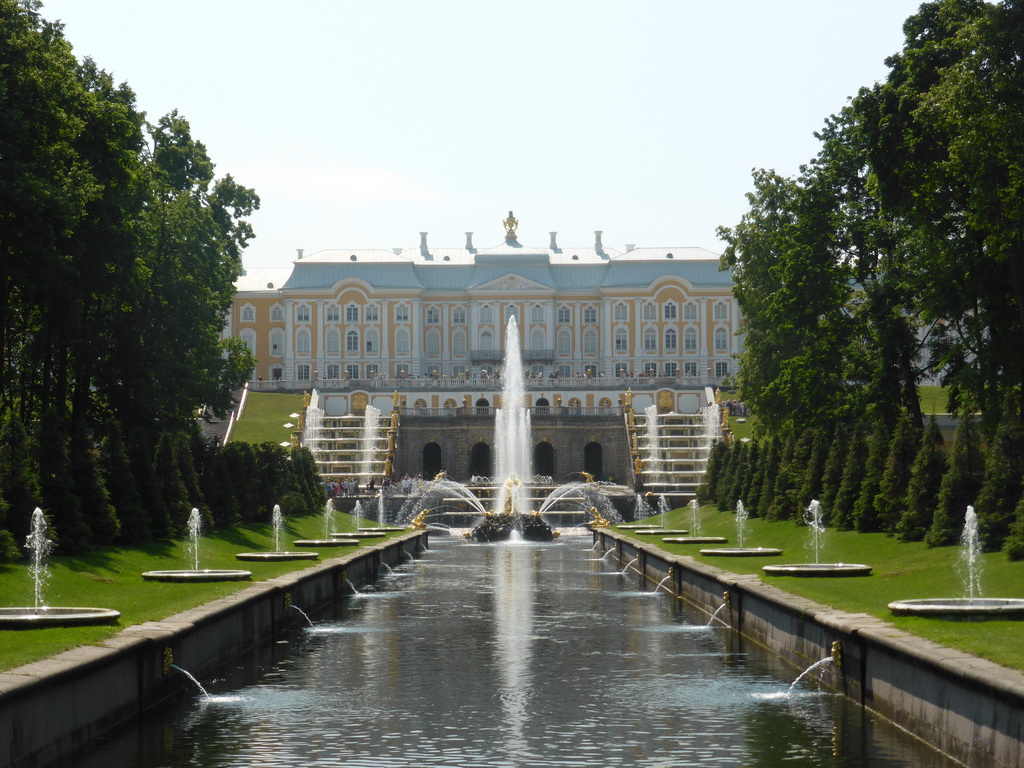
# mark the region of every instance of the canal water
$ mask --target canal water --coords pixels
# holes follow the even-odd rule
[[[202,681],[210,696],[187,696],[72,763],[87,768],[362,766],[540,767],[687,766],[937,766],[955,765],[926,746],[812,682],[788,691],[798,672],[745,642],[724,626],[707,627],[708,615],[689,611],[676,600],[589,550],[591,538],[580,536],[545,544],[514,543],[491,545],[433,538],[429,550],[326,615],[312,615],[314,626],[295,633],[242,663],[223,678]]]

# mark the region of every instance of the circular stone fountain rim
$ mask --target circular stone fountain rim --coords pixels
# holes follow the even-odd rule
[[[352,538],[313,539],[299,540],[292,541],[293,546],[306,547],[335,547],[356,546],[360,543],[358,539]]]
[[[112,609],[88,607],[46,607],[37,608],[31,607],[0,607],[0,628],[25,628],[55,626],[69,626],[116,622],[120,617],[120,612]]]
[[[296,552],[283,551],[279,552],[248,552],[238,553],[234,556],[241,561],[286,561],[309,560],[315,560],[319,558],[319,553],[315,552]]]
[[[783,549],[768,547],[726,547],[724,548],[712,548],[699,550],[700,554],[711,556],[742,557],[771,556],[782,555]]]
[[[768,575],[797,576],[803,576],[812,577],[816,576],[829,577],[852,576],[863,576],[870,575],[872,567],[866,564],[854,563],[797,563],[793,564],[769,565],[762,567],[762,571]]]
[[[197,570],[160,570],[143,572],[141,575],[143,579],[151,581],[184,582],[199,583],[217,581],[240,581],[249,579],[252,575],[251,571],[226,569],[201,569]]]
[[[1024,619],[1024,598],[923,598],[917,599],[899,600],[889,603],[887,607],[894,615],[911,615],[932,616],[938,618],[949,618],[962,617],[981,618],[985,617],[1006,619],[1010,618]]]
[[[661,539],[665,542],[672,543],[696,544],[724,543],[728,542],[728,537],[708,536],[688,536],[684,537],[669,537]]]

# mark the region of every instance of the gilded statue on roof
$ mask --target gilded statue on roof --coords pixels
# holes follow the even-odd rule
[[[507,218],[503,222],[507,238],[515,238],[519,221],[514,217],[513,212],[510,210]]]

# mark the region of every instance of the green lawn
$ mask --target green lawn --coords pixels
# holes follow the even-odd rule
[[[285,423],[298,424],[298,418],[290,416],[303,412],[303,393],[250,392],[242,418],[236,422],[231,438],[232,441],[253,443],[268,442],[291,442],[291,432],[298,427],[284,428]]]
[[[918,388],[920,397],[922,412],[925,414],[939,414],[948,412],[947,399],[948,401],[948,388],[940,386],[921,386]]]
[[[926,548],[922,543],[902,542],[891,536],[829,530],[824,537],[820,562],[864,563],[873,566],[872,576],[858,578],[761,577],[786,591],[850,612],[862,612],[876,616],[912,633],[1016,669],[1024,669],[1024,621],[953,622],[916,617],[893,617],[886,607],[892,600],[937,597],[961,597],[965,594],[958,568],[958,547]],[[699,550],[710,545],[667,544],[650,537],[635,537],[653,543],[669,552],[693,556],[696,560],[734,572],[760,574],[762,565],[814,561],[807,528],[789,521],[775,522],[753,519],[748,521],[744,545],[783,548],[782,557],[746,558],[725,558],[699,555]],[[982,595],[990,597],[1024,597],[1024,562],[1011,562],[1002,552],[983,555]],[[704,506],[699,513],[702,535],[727,536],[730,543],[716,546],[735,546],[735,515]],[[667,523],[670,527],[690,529],[691,511],[686,508],[669,513]]]
[[[251,583],[314,566],[319,561],[301,561],[270,563],[237,561],[233,555],[240,552],[273,550],[273,532],[270,523],[246,525],[204,536],[201,542],[200,568],[243,569],[253,572],[252,581],[193,584],[152,582],[143,580],[139,574],[148,570],[188,569],[192,567],[185,554],[183,541],[160,541],[143,546],[100,550],[81,557],[52,557],[49,565],[51,576],[45,594],[45,602],[52,606],[80,606],[110,608],[121,612],[119,625],[107,626],[0,631],[0,670],[41,659],[75,646],[95,643],[115,634],[126,626],[160,619],[243,589]],[[0,606],[32,606],[34,601],[32,581],[25,565],[2,565],[0,569]],[[320,514],[286,519],[281,549],[290,549],[293,539],[324,537],[324,520]],[[354,530],[354,517],[336,512],[334,531]],[[356,549],[321,551],[321,558],[341,556]],[[383,539],[368,539],[369,544],[379,543]]]

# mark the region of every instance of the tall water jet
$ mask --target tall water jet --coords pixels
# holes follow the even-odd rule
[[[743,549],[744,545],[746,526],[748,515],[742,500],[738,500],[736,504],[735,520],[737,539],[737,546]]]
[[[362,434],[360,444],[361,448],[359,470],[365,484],[373,474],[377,454],[380,431],[380,411],[372,405],[367,405],[365,411]]]
[[[187,550],[192,561],[193,566],[193,570],[198,571],[199,567],[200,541],[201,537],[202,521],[198,508],[193,508],[188,519],[187,524],[189,539],[187,546]]]
[[[280,505],[275,504],[272,510],[271,517],[272,532],[274,545],[273,551],[267,552],[246,552],[236,553],[235,558],[242,561],[281,561],[304,560],[315,560],[320,556],[316,552],[306,552],[282,551],[281,542],[283,530],[283,515]]]
[[[803,520],[809,531],[811,544],[814,554],[814,562],[763,566],[762,570],[766,575],[820,577],[869,576],[872,570],[870,565],[855,563],[820,563],[820,555],[825,528],[820,503],[813,499],[803,513]]]
[[[809,530],[811,537],[811,543],[814,554],[814,564],[820,563],[820,555],[825,528],[823,521],[821,507],[818,500],[812,500],[807,508],[803,511],[803,519]]]
[[[964,585],[965,596],[970,600],[981,597],[980,579],[982,566],[981,559],[981,547],[978,532],[978,524],[977,517],[974,507],[969,505],[966,510],[965,521],[961,534],[959,563]]]
[[[281,550],[281,535],[283,524],[283,520],[280,505],[275,504],[272,511],[272,522],[274,546],[274,551],[279,553]]]
[[[695,497],[689,502],[689,506],[691,513],[691,523],[690,534],[694,537],[699,537],[701,534],[701,525],[699,515],[699,503]]]
[[[644,469],[653,476],[661,470],[661,443],[658,428],[658,406],[653,404],[645,407],[645,429],[646,447],[644,462]]]
[[[530,415],[525,405],[525,383],[517,320],[514,315],[509,320],[506,330],[506,344],[502,375],[502,396],[501,408],[497,409],[495,423],[496,463],[497,468],[496,479],[499,484],[497,491],[495,512],[505,510],[514,486],[506,487],[508,479],[515,477],[521,482],[530,483],[532,479],[531,452],[532,445]]]
[[[50,576],[46,560],[52,550],[53,543],[48,537],[47,532],[48,528],[44,513],[38,506],[32,513],[30,532],[26,540],[26,547],[29,551],[30,557],[29,571],[33,581],[34,593],[34,606],[36,610],[45,606],[43,595],[45,584]]]
[[[252,575],[250,571],[244,570],[220,569],[199,569],[200,542],[202,529],[202,521],[201,514],[197,508],[193,508],[187,521],[188,539],[186,546],[186,555],[191,562],[192,568],[187,570],[170,570],[148,571],[141,574],[143,579],[151,581],[196,582],[223,581],[235,581],[246,580]]]

